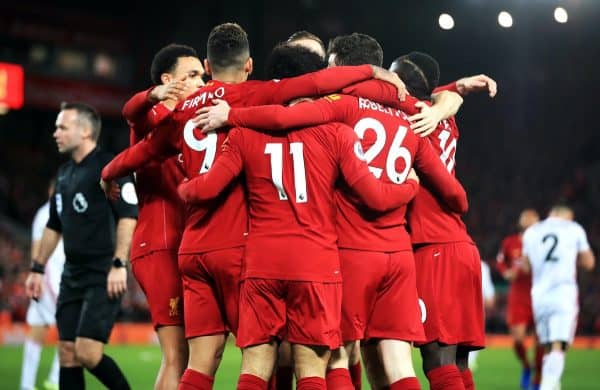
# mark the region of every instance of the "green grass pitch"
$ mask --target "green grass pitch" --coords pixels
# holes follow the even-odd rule
[[[490,349],[481,352],[478,359],[478,367],[474,374],[477,388],[483,390],[501,390],[518,389],[519,367],[511,349]],[[108,346],[107,353],[117,361],[124,371],[133,389],[152,389],[154,380],[160,361],[160,352],[158,346]],[[567,354],[566,367],[562,383],[562,390],[600,389],[600,350],[572,350]],[[23,348],[15,346],[2,346],[0,350],[0,389],[18,389]],[[231,343],[227,349],[215,382],[214,389],[234,389],[239,371],[241,355]],[[45,346],[38,374],[38,383],[40,386],[48,372],[52,358],[53,348]],[[86,374],[87,390],[103,389],[103,387],[96,379]],[[421,374],[419,355],[415,352],[414,359],[423,389],[429,388]],[[368,389],[368,385],[362,388]]]

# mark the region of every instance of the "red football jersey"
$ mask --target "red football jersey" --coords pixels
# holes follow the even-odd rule
[[[216,195],[235,177],[243,170],[247,187],[250,211],[250,229],[245,251],[243,278],[258,278],[326,282],[341,281],[336,240],[335,214],[336,210],[334,189],[339,175],[367,204],[383,209],[389,209],[406,204],[414,195],[418,187],[415,181],[409,180],[402,184],[384,184],[372,177],[365,162],[360,143],[351,128],[339,123],[333,123],[283,133],[265,132],[236,128],[230,131],[223,153],[209,172],[181,185],[179,190],[183,197],[195,201],[203,201]]]
[[[498,269],[502,272],[508,269],[513,268],[517,270],[516,276],[511,283],[513,288],[525,291],[529,294],[532,282],[531,279],[531,274],[524,272],[518,268],[516,262],[522,258],[522,239],[521,234],[513,234],[506,237],[502,242],[500,251],[497,256]]]
[[[136,187],[139,203],[138,221],[132,238],[131,249],[131,258],[135,259],[156,250],[171,250],[178,249],[184,225],[183,205],[176,192],[177,186],[183,179],[182,167],[175,156],[162,163],[152,163],[136,171]],[[171,114],[171,111],[161,104],[154,105],[146,99],[148,91],[142,91],[131,98],[124,106],[123,114],[130,127],[130,141],[132,146],[138,142]]]
[[[462,213],[466,212],[467,206],[466,193],[458,181],[449,174],[431,147],[428,140],[415,135],[410,129],[405,113],[399,110],[390,108],[366,99],[343,95],[332,95],[312,102],[301,103],[291,107],[271,106],[231,109],[228,121],[233,125],[241,125],[254,128],[277,129],[301,127],[318,123],[341,122],[353,127],[361,141],[369,168],[375,177],[387,183],[402,184],[413,165],[421,175],[421,179],[434,189],[451,208]],[[338,247],[345,248],[388,252],[412,249],[411,242],[405,227],[405,207],[384,213],[376,212],[361,204],[351,190],[342,185],[336,193],[337,207],[337,228],[339,239]]]
[[[348,85],[372,78],[372,66],[366,65],[353,67],[336,67],[290,79],[266,81],[251,81],[235,84],[212,81],[179,104],[175,111],[158,131],[152,133],[145,140],[122,152],[104,168],[102,177],[106,180],[122,176],[149,163],[182,152],[185,176],[191,178],[209,170],[217,156],[221,151],[221,146],[226,136],[226,131],[211,132],[204,135],[190,120],[199,108],[212,104],[212,99],[216,98],[225,99],[231,106],[236,106],[284,103],[298,97],[319,95],[334,92]],[[247,228],[247,214],[242,186],[238,183],[233,183],[230,188],[217,199],[201,205],[190,205],[184,233],[181,242],[179,253],[195,253],[243,245]]]

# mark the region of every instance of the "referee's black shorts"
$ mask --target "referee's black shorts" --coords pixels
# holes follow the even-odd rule
[[[105,343],[107,342],[120,308],[121,298],[112,299],[108,297],[106,284],[86,284],[72,283],[63,275],[57,302],[56,317],[56,322],[59,334],[59,339],[63,341],[74,341],[76,337],[83,337],[93,339]]]

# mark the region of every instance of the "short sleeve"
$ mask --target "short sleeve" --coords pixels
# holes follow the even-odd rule
[[[576,225],[575,232],[576,236],[577,248],[578,253],[590,250],[590,246],[585,231],[581,225],[577,224]]]
[[[533,232],[531,227],[527,228],[523,234],[522,241],[522,252],[524,256],[526,256],[530,257],[532,252],[531,253],[532,238]]]
[[[117,219],[126,218],[137,218],[138,214],[138,200],[132,176],[127,176],[116,180],[120,188],[120,195],[118,199],[114,201],[111,201],[111,205],[116,215]]]
[[[50,208],[49,217],[47,222],[46,227],[60,233],[62,232],[62,224],[60,219],[59,214],[62,210],[63,205],[62,204],[62,198],[61,194],[55,191],[52,195],[50,199]]]

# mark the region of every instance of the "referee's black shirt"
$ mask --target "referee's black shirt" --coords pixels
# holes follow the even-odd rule
[[[116,235],[116,224],[119,218],[137,218],[137,199],[133,183],[130,177],[118,180],[121,190],[121,195],[115,202],[107,199],[99,184],[103,167],[112,159],[113,155],[96,148],[78,163],[71,159],[59,168],[57,178],[55,190],[50,203],[50,214],[47,227],[62,234],[67,264],[64,272],[75,271],[72,267],[98,271],[106,273],[110,267],[110,261],[114,255]]]

